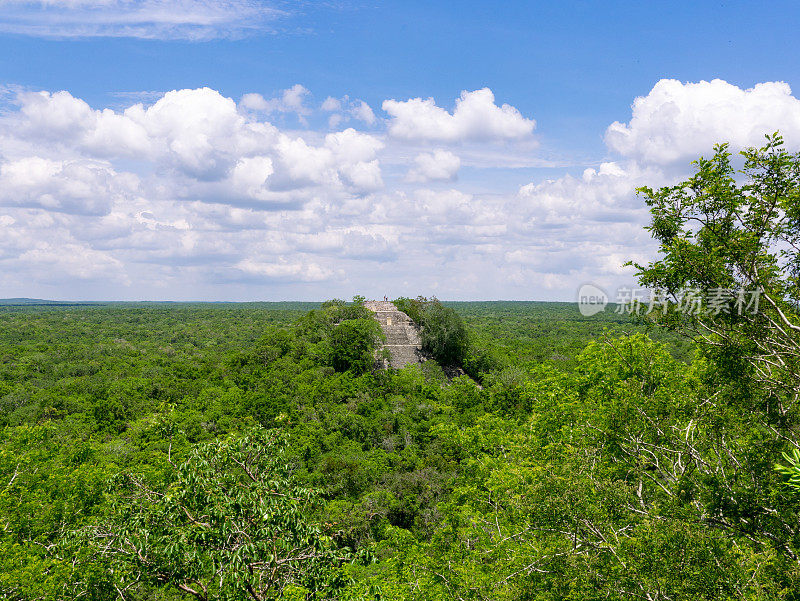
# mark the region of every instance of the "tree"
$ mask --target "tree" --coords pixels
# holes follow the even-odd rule
[[[431,599],[561,600],[780,599],[797,599],[798,569],[776,554],[768,536],[721,525],[739,508],[738,520],[749,521],[747,483],[752,473],[738,473],[731,457],[719,458],[715,414],[696,375],[705,361],[689,366],[672,358],[666,348],[641,335],[590,344],[578,358],[575,373],[566,373],[549,366],[539,366],[522,388],[530,410],[524,422],[487,413],[463,427],[442,423],[436,430],[443,454],[462,457],[452,494],[438,506],[445,519],[428,541],[417,541],[398,531],[377,552],[387,558],[377,579],[413,598],[420,589]],[[746,419],[740,419],[724,431],[737,446],[748,443]],[[726,479],[738,488],[732,498],[718,481]]]
[[[695,160],[696,174],[684,182],[657,190],[645,187],[638,189],[651,209],[652,221],[648,229],[660,244],[661,259],[646,266],[638,265],[640,284],[662,291],[672,302],[660,322],[690,335],[704,347],[726,374],[739,379],[752,377],[773,399],[769,420],[794,420],[800,387],[800,320],[797,313],[800,300],[800,154],[792,155],[785,151],[782,138],[774,133],[762,148],[743,150],[744,168],[739,172],[746,180],[740,184],[725,144],[716,146],[713,158]],[[688,311],[687,291],[693,292],[694,311]]]
[[[340,568],[350,556],[347,550],[338,549],[332,538],[307,516],[318,501],[317,493],[296,483],[284,458],[286,438],[280,431],[257,428],[245,434],[194,447],[186,461],[173,469],[173,481],[160,491],[136,475],[124,474],[117,478],[112,489],[113,512],[109,521],[90,530],[91,544],[99,558],[108,558],[117,590],[122,598],[143,586],[170,586],[201,601],[216,599],[261,601],[281,598],[289,586],[304,587],[315,600],[329,598],[346,583]]]
[[[467,331],[462,319],[452,308],[443,306],[436,298],[428,299],[420,296],[416,299],[401,297],[393,301],[400,311],[404,312],[421,327],[421,339],[423,350],[430,354],[440,363],[446,365],[459,365],[463,363],[469,347]]]
[[[771,545],[796,567],[800,566],[800,527],[797,504],[784,491],[779,472],[773,469],[786,452],[800,448],[798,401],[800,381],[800,155],[786,152],[781,136],[773,134],[763,147],[743,151],[744,169],[735,171],[726,144],[716,146],[713,158],[695,161],[696,173],[684,182],[657,190],[640,188],[653,216],[649,230],[660,243],[661,258],[646,266],[638,265],[640,284],[661,291],[669,301],[651,316],[661,324],[684,333],[698,342],[709,366],[702,375],[705,391],[700,400],[702,410],[685,423],[685,433],[674,429],[659,449],[651,448],[654,459],[683,481],[701,516],[709,525],[736,533],[764,545]]]
[[[427,306],[423,316],[421,337],[423,349],[430,353],[436,360],[445,365],[460,365],[463,361],[468,345],[467,332],[463,322],[456,312],[451,307],[446,307],[435,300]]]
[[[400,297],[392,301],[399,311],[404,312],[414,322],[419,325],[421,325],[423,319],[424,311],[430,302],[426,297],[418,296],[415,300],[407,297]]]
[[[336,326],[331,333],[329,340],[331,365],[338,371],[351,371],[357,374],[363,373],[371,369],[375,362],[374,352],[382,337],[379,324],[371,318],[351,319],[343,321]]]

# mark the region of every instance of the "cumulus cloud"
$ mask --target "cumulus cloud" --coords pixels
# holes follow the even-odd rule
[[[378,162],[374,157],[383,144],[373,137],[350,128],[341,132],[329,134],[325,137],[324,145],[318,146],[309,145],[301,138],[293,138],[282,136],[277,145],[278,164],[282,168],[276,179],[276,185],[284,189],[315,184],[332,186],[343,184],[358,192],[366,192],[383,186]]]
[[[520,272],[561,274],[572,281],[598,281],[608,283],[626,277],[630,282],[631,270],[622,266],[628,260],[646,261],[655,255],[655,245],[643,228],[649,218],[647,208],[634,191],[636,187],[667,185],[690,174],[690,160],[713,152],[713,144],[730,141],[733,151],[763,143],[765,134],[780,129],[790,148],[800,147],[800,104],[786,84],[779,82],[761,83],[749,89],[742,89],[721,80],[682,83],[675,80],[660,80],[646,96],[635,99],[628,123],[614,122],[608,128],[604,137],[609,150],[620,158],[585,170],[581,176],[568,175],[520,186],[514,206],[509,202],[507,213],[515,212],[517,219],[509,222],[509,234],[520,241],[520,247],[506,252],[505,259],[509,264],[519,266]]]
[[[138,103],[120,112],[93,109],[85,102],[65,92],[22,93],[18,97],[19,110],[0,120],[0,136],[13,141],[24,159],[24,145],[38,153],[47,150],[53,155],[79,157],[86,160],[103,161],[130,159],[147,163],[155,174],[169,168],[184,179],[165,178],[160,186],[162,192],[178,196],[205,199],[286,203],[285,191],[319,186],[346,191],[362,192],[375,189],[383,185],[376,153],[383,145],[377,138],[351,129],[329,135],[320,146],[300,136],[285,133],[266,121],[261,121],[241,112],[234,101],[209,88],[170,91],[148,108]],[[278,110],[306,111],[302,104],[305,88],[295,86],[283,94]],[[257,104],[250,98],[250,107]]]
[[[611,150],[642,162],[654,164],[667,164],[694,159],[701,154],[709,154],[715,143],[730,142],[737,149],[763,144],[765,134],[780,130],[792,147],[800,147],[800,100],[794,97],[788,84],[781,82],[760,83],[749,89],[743,89],[719,79],[694,83],[685,83],[670,79],[663,79],[656,84],[646,96],[636,98],[632,106],[632,114],[629,123],[614,122],[608,127],[605,137],[606,143]]]
[[[551,175],[558,165],[547,163],[549,178],[529,176],[538,156],[518,152],[532,149],[534,122],[507,105],[497,106],[490,91],[464,92],[451,113],[429,100],[387,101],[389,121],[379,120],[365,103],[345,96],[313,104],[306,88],[295,86],[272,99],[246,94],[238,103],[213,89],[175,90],[118,110],[94,107],[67,92],[33,92],[8,88],[0,128],[0,285],[12,296],[52,296],[63,285],[85,296],[104,297],[113,289],[117,297],[252,298],[281,294],[284,298],[421,293],[445,297],[570,298],[579,282],[592,281],[605,286],[632,279],[622,265],[627,259],[647,260],[656,250],[646,231],[647,209],[633,191],[638,185],[664,186],[689,173],[688,159],[710,152],[712,143],[729,138],[737,147],[761,142],[763,133],[779,128],[796,147],[796,101],[785,84],[762,84],[746,91],[722,82],[678,83],[664,80],[635,102],[627,124],[613,123],[606,132],[609,158]],[[313,123],[335,117],[336,129],[285,130],[270,118],[296,112]],[[490,167],[505,166],[502,182]]]
[[[11,137],[24,139],[40,151],[45,146],[60,154],[75,153],[102,159],[131,158],[168,163],[191,176],[203,179],[212,179],[223,176],[241,154],[256,151],[273,143],[277,136],[277,129],[267,123],[249,121],[239,113],[234,101],[209,88],[170,91],[148,108],[138,103],[120,112],[93,109],[85,102],[64,91],[53,93],[45,92],[23,93],[18,96],[19,111],[8,115],[0,123],[0,131]]]
[[[375,124],[376,119],[374,113],[370,106],[365,101],[357,100],[351,110],[353,117],[369,125]]]
[[[328,96],[323,102],[320,107],[320,109],[327,112],[337,111],[341,110],[342,104],[340,100],[334,97]]]
[[[566,176],[520,187],[516,199],[510,202],[507,210],[518,218],[509,224],[511,234],[526,242],[504,254],[507,261],[533,271],[567,274],[581,274],[585,281],[606,281],[624,276],[631,277],[631,270],[622,266],[628,260],[640,260],[647,256],[653,256],[656,247],[643,227],[648,219],[647,209],[635,193],[636,186],[665,184],[669,182],[660,171],[642,168],[634,162],[609,162],[585,170],[580,177]]]
[[[408,181],[423,183],[433,181],[451,181],[455,179],[461,164],[460,158],[451,152],[443,149],[438,149],[431,153],[421,153],[414,158],[414,166],[409,171],[407,177]]]
[[[631,162],[624,163],[606,162],[595,168],[587,168],[579,179],[570,175],[521,186],[518,192],[519,206],[533,220],[551,226],[569,227],[579,220],[588,220],[596,222],[642,222],[647,214],[646,206],[636,197],[635,187],[647,184],[656,185],[665,178],[658,170],[645,170]]]
[[[303,118],[311,113],[311,109],[305,105],[305,99],[310,95],[310,91],[300,84],[295,85],[283,91],[280,97],[273,98],[268,100],[258,93],[248,93],[242,96],[240,104],[244,108],[269,114],[276,112],[287,113],[294,113]]]
[[[217,38],[238,37],[252,33],[270,31],[273,23],[287,13],[267,3],[244,0],[146,0],[134,2],[127,0],[71,0],[67,1],[5,0],[0,5],[0,31],[31,36],[54,38],[119,37],[161,40],[173,39],[199,41]]]
[[[107,163],[86,160],[54,161],[38,157],[29,157],[0,164],[0,205],[14,206],[37,207],[51,211],[89,215],[101,215],[107,213],[115,201],[122,201],[136,193],[139,178],[131,174],[119,174]]]
[[[379,137],[350,128],[325,135],[316,131],[287,132],[264,120],[264,108],[252,97],[239,105],[213,89],[168,91],[149,106],[138,103],[121,110],[97,109],[67,92],[33,92],[14,90],[11,108],[0,115],[0,260],[2,264],[0,283],[8,289],[40,279],[42,287],[75,278],[87,281],[104,276],[120,285],[135,281],[154,289],[189,276],[190,271],[208,267],[205,282],[240,281],[252,286],[267,280],[281,283],[323,281],[337,271],[318,257],[325,255],[342,260],[367,256],[383,262],[394,253],[385,237],[364,227],[355,232],[350,222],[369,205],[366,197],[384,186],[378,155],[385,144]],[[305,112],[306,89],[296,86],[280,96],[271,110]],[[44,276],[48,260],[62,279]],[[309,256],[296,260],[305,248]]]
[[[329,127],[335,128],[351,120],[356,120],[369,125],[373,125],[378,121],[372,109],[367,103],[360,99],[352,100],[346,95],[341,98],[327,97],[325,101],[320,105],[320,109],[325,112],[332,113],[328,120]]]
[[[406,101],[388,100],[384,101],[382,107],[392,118],[389,127],[389,133],[394,137],[411,140],[442,142],[460,142],[469,140],[488,141],[521,140],[531,136],[537,122],[532,119],[524,118],[516,108],[507,104],[497,107],[493,93],[488,87],[471,92],[463,90],[452,114],[437,105],[433,99],[412,98]]]

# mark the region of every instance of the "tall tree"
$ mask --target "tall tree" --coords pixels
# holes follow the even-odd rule
[[[649,230],[660,243],[660,259],[646,266],[637,265],[641,284],[661,292],[664,302],[651,315],[662,324],[691,336],[698,342],[710,366],[705,375],[705,409],[697,420],[687,423],[684,436],[672,436],[671,453],[657,451],[662,464],[680,466],[675,475],[699,484],[693,490],[706,522],[772,546],[800,566],[800,531],[796,499],[783,488],[773,467],[787,451],[794,452],[800,443],[800,311],[800,155],[787,152],[781,137],[773,133],[762,147],[743,150],[743,169],[735,171],[727,145],[718,145],[712,158],[695,161],[696,173],[683,183],[659,189],[640,188],[653,216]]]

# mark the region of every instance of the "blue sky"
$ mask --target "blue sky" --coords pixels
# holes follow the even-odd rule
[[[80,0],[49,2],[0,1],[0,296],[186,300],[320,299],[334,296],[427,294],[456,299],[501,298],[570,300],[585,280],[612,287],[631,280],[619,265],[628,258],[647,259],[655,250],[641,230],[647,216],[632,190],[637,184],[663,185],[686,174],[688,162],[723,138],[739,146],[758,143],[764,128],[782,129],[790,146],[798,147],[800,109],[792,90],[799,89],[796,40],[800,10],[794,2],[546,2],[331,2],[327,3]],[[142,113],[124,112],[140,101]]]
[[[464,89],[491,88],[501,100],[538,117],[541,129],[554,141],[578,150],[591,147],[602,152],[602,131],[609,122],[626,119],[632,98],[645,94],[661,78],[695,81],[720,78],[741,87],[777,80],[795,84],[800,71],[794,47],[800,9],[795,2],[458,2],[411,2],[342,3],[320,9],[312,4],[283,5],[289,14],[268,21],[277,33],[253,34],[241,39],[198,42],[103,37],[66,40],[8,34],[0,37],[0,77],[2,81],[47,90],[69,90],[98,108],[114,101],[113,94],[121,91],[166,90],[209,86],[235,98],[247,92],[273,93],[300,83],[320,97],[350,94],[374,105],[389,97],[429,97],[453,99]]]

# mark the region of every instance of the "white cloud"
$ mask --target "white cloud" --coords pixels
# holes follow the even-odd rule
[[[255,111],[270,112],[274,110],[274,105],[281,101],[278,99],[273,99],[269,101],[260,94],[258,93],[247,93],[242,96],[239,105],[244,108]]]
[[[8,148],[17,147],[18,160],[27,159],[32,152],[104,162],[130,159],[149,166],[161,195],[240,203],[249,201],[281,205],[306,199],[308,195],[287,197],[286,191],[323,187],[329,192],[338,190],[360,193],[380,187],[383,183],[375,154],[383,145],[377,138],[348,129],[328,136],[320,146],[300,136],[285,134],[271,124],[241,112],[232,100],[209,88],[170,91],[148,108],[138,103],[120,112],[92,109],[88,104],[66,92],[21,93],[18,97],[19,110],[0,119],[0,137],[9,140]],[[308,91],[300,85],[284,92],[279,110],[307,111],[301,101]]]
[[[633,285],[633,270],[622,265],[629,260],[644,260],[655,255],[656,246],[644,228],[648,220],[647,208],[635,192],[636,186],[647,185],[656,186],[669,183],[669,179],[658,169],[644,168],[632,161],[603,163],[597,167],[585,169],[579,178],[570,175],[521,186],[516,197],[509,200],[504,209],[509,228],[508,239],[512,242],[504,247],[504,262],[516,266],[512,276],[520,281],[550,281],[554,288],[570,293],[564,288],[569,281],[576,289],[580,284],[590,281],[599,283],[613,290],[622,283]]]
[[[310,91],[300,84],[296,84],[290,88],[283,90],[281,96],[267,100],[262,95],[255,93],[248,93],[243,95],[240,104],[244,108],[269,114],[277,112],[286,113],[295,113],[301,118],[311,114],[311,109],[305,105],[305,98],[310,95]]]
[[[276,178],[276,185],[284,189],[315,184],[333,186],[343,183],[356,191],[366,191],[376,189],[382,186],[379,164],[374,157],[383,144],[375,138],[350,128],[344,131],[326,135],[324,146],[312,146],[301,138],[293,138],[282,136],[277,145],[278,163],[281,169]]]
[[[362,192],[369,192],[377,190],[383,187],[383,182],[379,164],[377,160],[367,162],[363,161],[355,163],[343,165],[340,169],[340,174],[345,184],[355,191]]]
[[[325,136],[325,146],[331,149],[335,156],[348,163],[371,160],[384,144],[373,136],[361,133],[352,128],[349,128],[343,131],[329,134]]]
[[[213,89],[169,91],[148,108],[139,103],[120,111],[97,110],[67,92],[14,92],[17,107],[0,114],[0,229],[0,286],[27,294],[33,284],[51,296],[55,283],[65,284],[76,278],[84,282],[79,290],[87,291],[104,278],[124,297],[138,296],[141,289],[164,290],[168,283],[182,295],[188,278],[207,286],[231,282],[247,287],[270,281],[287,286],[294,282],[327,281],[340,271],[325,256],[344,262],[359,257],[382,262],[396,255],[384,235],[367,227],[354,231],[351,223],[369,204],[366,195],[384,186],[378,155],[385,144],[377,137],[351,128],[325,135],[322,131],[284,132]],[[280,97],[285,106],[298,108],[302,93]]]
[[[664,79],[658,82],[646,96],[636,98],[632,106],[631,120],[627,123],[614,122],[608,127],[605,138],[608,147],[624,156],[652,164],[666,164],[686,161],[711,153],[714,143],[730,142],[735,149],[761,145],[766,134],[780,129],[792,148],[800,147],[800,100],[794,97],[788,84],[781,82],[761,83],[745,90],[719,79],[694,83],[682,83],[676,80]]]
[[[373,125],[378,121],[372,109],[367,103],[360,99],[352,100],[346,95],[340,99],[329,96],[320,106],[321,111],[333,113],[328,120],[329,127],[333,129],[339,126],[340,124],[354,119],[369,125]]]
[[[363,101],[357,100],[354,105],[350,110],[352,116],[357,119],[369,125],[375,124],[376,118],[373,111],[369,105]]]
[[[46,242],[37,243],[36,247],[21,254],[17,260],[17,268],[22,268],[31,276],[45,276],[53,281],[60,282],[69,282],[73,277],[81,280],[102,279],[125,284],[128,280],[121,262],[106,252],[95,250],[84,244],[69,243],[61,245],[56,245]]]
[[[234,267],[248,276],[269,281],[274,280],[285,280],[305,282],[321,282],[331,279],[334,275],[333,271],[318,264],[314,263],[290,262],[282,260],[272,263],[249,259],[244,259],[236,264]]]
[[[267,123],[249,121],[238,112],[234,102],[208,87],[194,90],[178,90],[169,92],[147,109],[138,103],[121,112],[91,109],[88,104],[64,91],[55,93],[41,92],[20,94],[17,101],[20,106],[19,112],[9,114],[0,124],[0,132],[11,138],[23,139],[39,150],[46,146],[61,154],[76,153],[102,159],[125,158],[168,163],[191,176],[206,179],[221,178],[241,155],[269,147],[277,137],[277,129]]]
[[[406,101],[388,100],[384,101],[382,107],[392,118],[389,127],[389,133],[395,137],[410,140],[445,142],[459,142],[468,140],[489,141],[529,139],[537,123],[532,119],[524,118],[517,109],[507,104],[496,106],[494,94],[488,87],[471,92],[463,91],[452,114],[436,105],[433,99],[414,98]]]
[[[321,110],[328,112],[337,111],[341,110],[342,104],[340,100],[332,97],[328,96],[325,101],[321,105]]]
[[[510,107],[498,107],[488,90],[463,94],[452,113],[420,99],[401,104],[389,121],[371,120],[360,102],[343,96],[312,105],[305,87],[295,87],[271,100],[245,95],[239,103],[210,88],[168,91],[149,105],[135,104],[119,110],[97,109],[66,92],[9,91],[15,100],[0,114],[0,285],[10,296],[48,296],[70,289],[85,297],[215,298],[298,297],[434,293],[445,297],[570,298],[581,281],[593,281],[603,286],[632,281],[623,261],[651,257],[656,250],[646,231],[647,209],[633,191],[637,185],[663,186],[689,174],[688,160],[707,150],[723,127],[714,121],[715,110],[729,117],[734,144],[759,143],[765,124],[782,130],[795,145],[795,100],[783,84],[766,84],[744,91],[724,83],[678,84],[663,81],[634,106],[629,123],[608,128],[609,159],[582,170],[533,154],[533,123]],[[353,127],[331,132],[324,127],[289,131],[269,122],[269,115],[309,110],[309,123],[331,118]],[[547,166],[552,179],[538,178],[532,168]],[[493,167],[504,166],[502,181]],[[459,143],[457,154],[446,143]]]
[[[151,107],[144,109],[137,105],[125,111],[124,117],[135,124],[142,126],[147,133],[154,154],[165,154],[169,160],[188,175],[201,179],[219,179],[232,167],[239,155],[268,146],[274,139],[276,132],[272,127],[259,128],[239,114],[233,101],[208,88],[195,90],[182,90],[169,92]],[[130,154],[135,152],[133,148],[120,145]]]
[[[414,158],[414,165],[409,171],[407,177],[409,181],[422,183],[432,181],[451,181],[455,179],[461,164],[460,158],[451,152],[442,149],[438,149],[431,153],[421,153]]]
[[[274,172],[273,163],[271,158],[263,156],[257,156],[253,157],[244,157],[238,161],[232,171],[230,179],[234,188],[242,193],[245,197],[258,198],[265,192],[267,185],[267,181]]]
[[[171,39],[201,41],[217,38],[239,37],[253,33],[270,31],[273,22],[287,13],[266,3],[247,0],[143,0],[139,1],[119,0],[4,0],[0,5],[0,31],[39,37],[59,38],[120,37],[165,40]]]
[[[644,170],[634,163],[623,164],[608,162],[600,165],[597,169],[591,168],[585,170],[579,179],[569,175],[535,184],[531,183],[520,187],[518,195],[520,202],[519,208],[533,220],[551,225],[573,226],[578,220],[584,219],[596,222],[641,222],[647,213],[644,203],[636,196],[635,187],[642,185],[656,185],[665,178],[659,171]]]
[[[138,178],[130,174],[117,174],[108,163],[86,160],[54,161],[38,157],[30,157],[0,164],[0,205],[38,207],[51,211],[89,215],[101,215],[107,213],[115,201],[122,201],[134,194],[138,186]]]

